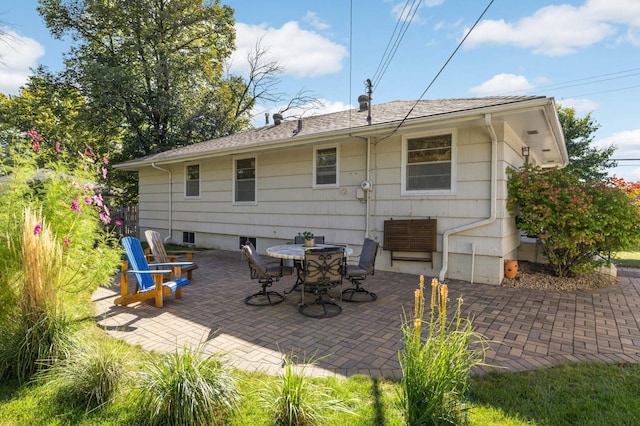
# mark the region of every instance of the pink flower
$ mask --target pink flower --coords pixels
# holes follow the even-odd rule
[[[28,136],[31,137],[34,142],[38,142],[42,141],[42,136],[36,131],[34,127],[32,127],[27,133]]]
[[[105,224],[109,224],[111,220],[111,218],[106,214],[102,212],[100,212],[99,215],[101,221]]]
[[[107,157],[103,157],[103,163],[106,165],[110,164],[109,163],[109,161]]]
[[[104,167],[102,167],[102,172],[103,178],[105,178],[106,180],[107,174],[107,169]]]
[[[33,149],[36,153],[39,149],[39,145],[38,141],[34,139],[33,142]]]
[[[56,142],[55,145],[55,149],[56,153],[60,153],[61,152],[60,148],[61,146],[60,142]]]
[[[69,247],[70,241],[69,236],[65,236],[64,241],[64,245],[67,247]]]
[[[93,202],[92,198],[88,197],[84,197],[84,200],[85,204],[90,205],[94,204],[93,203]]]
[[[73,201],[70,206],[71,210],[76,211],[77,211],[80,216],[82,214],[79,203],[78,196],[75,196]]]
[[[34,235],[38,235],[41,231],[42,226],[39,222],[34,228],[33,233]]]
[[[122,225],[122,221],[118,219],[118,220],[115,221],[115,224],[119,226]]]

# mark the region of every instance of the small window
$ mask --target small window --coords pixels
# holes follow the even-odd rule
[[[256,199],[256,159],[254,158],[235,159],[234,193],[234,201],[238,203],[255,203]]]
[[[195,233],[193,232],[189,232],[185,231],[183,232],[182,243],[186,244],[195,245]]]
[[[314,151],[314,187],[336,187],[338,184],[338,151],[337,147],[329,147],[325,148],[316,148]]]
[[[452,134],[405,138],[403,146],[403,155],[404,159],[403,166],[403,193],[451,193],[453,189],[454,161],[454,147]]]
[[[186,165],[186,182],[185,193],[186,197],[200,197],[200,183],[199,164],[193,165]]]
[[[256,249],[257,247],[257,239],[254,237],[240,236],[239,239],[239,249],[243,249],[241,248],[248,242],[250,242]]]

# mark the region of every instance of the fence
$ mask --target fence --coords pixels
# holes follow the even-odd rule
[[[118,236],[118,237],[129,236],[139,238],[138,213],[138,205],[120,205],[111,207],[111,211],[112,223],[115,223],[114,229]]]

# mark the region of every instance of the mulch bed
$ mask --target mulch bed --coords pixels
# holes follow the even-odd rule
[[[511,279],[505,277],[502,282],[502,286],[508,287],[550,291],[565,291],[590,290],[609,287],[617,284],[617,278],[597,272],[573,277],[556,277],[553,273],[552,268],[548,265],[523,261],[518,261],[518,272],[515,278]]]

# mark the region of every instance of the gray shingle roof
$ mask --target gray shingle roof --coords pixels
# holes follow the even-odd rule
[[[359,112],[356,108],[327,114],[307,117],[302,119],[302,129],[297,134],[298,120],[283,121],[279,126],[274,124],[203,142],[143,157],[115,165],[124,168],[160,162],[175,161],[208,155],[220,152],[226,152],[249,147],[258,147],[263,145],[310,137],[319,137],[325,134],[361,130],[368,126],[366,119],[367,111]],[[464,98],[411,101],[395,101],[371,106],[372,126],[379,125],[399,124],[406,116],[406,123],[414,120],[462,112],[468,112],[484,108],[500,106],[538,99],[547,99],[542,96],[498,96],[494,97]]]

